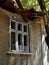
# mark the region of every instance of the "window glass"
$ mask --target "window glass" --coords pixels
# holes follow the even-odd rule
[[[28,26],[24,25],[24,32],[27,32],[27,27]]]
[[[18,45],[22,45],[22,34],[18,34]]]
[[[10,35],[11,33],[10,38],[10,44],[11,48],[10,46],[11,50],[17,50],[21,52],[25,51],[26,53],[28,50],[27,46],[28,48],[27,44],[28,46],[28,40],[27,42],[28,38],[28,33],[27,35],[28,31],[27,33],[28,29],[27,31],[28,28],[27,25],[20,22],[11,21],[10,24],[11,25],[10,28],[11,26],[10,31]],[[17,46],[16,44],[17,41]]]
[[[15,50],[15,32],[11,32],[11,50]]]
[[[15,29],[15,22],[11,22],[11,28],[14,29]]]
[[[19,23],[18,26],[18,30],[22,31],[22,24]]]
[[[27,35],[24,35],[24,46],[27,46]]]

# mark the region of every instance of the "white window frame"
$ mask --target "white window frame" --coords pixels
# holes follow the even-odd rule
[[[12,20],[10,18],[9,25],[9,37],[10,39],[9,43],[10,41],[10,46],[9,50],[14,51],[21,52],[29,52],[29,40],[28,31],[28,23],[20,22],[16,22],[18,21]],[[18,38],[18,34],[22,34],[22,36],[23,42],[22,40],[23,44],[23,50],[21,51],[19,49],[18,41],[17,43],[16,50],[11,50],[11,32],[15,32],[16,36],[15,37],[17,42]],[[27,35],[27,48],[28,50],[26,51],[24,51],[24,46],[25,48],[24,43],[24,35]],[[13,29],[11,29],[11,21],[14,22],[15,22],[15,30]],[[18,25],[19,23],[22,24],[22,31],[18,31]],[[27,27],[27,32],[23,32],[24,28],[23,27],[25,24]],[[15,44],[16,44],[16,43],[15,42]]]
[[[16,23],[16,21],[15,20],[11,20],[10,18],[9,25],[9,49],[10,51],[14,51],[16,50],[11,50],[11,32],[15,32],[16,34],[16,30],[12,29],[11,28],[11,21]],[[15,28],[16,28],[16,27],[15,26]]]

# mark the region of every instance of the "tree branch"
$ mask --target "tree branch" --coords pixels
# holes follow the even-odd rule
[[[40,6],[42,11],[45,10],[46,10],[44,0],[38,0]]]
[[[20,0],[16,0],[17,3],[19,8],[20,13],[25,22],[29,22],[27,20],[27,17],[25,11],[20,2]]]

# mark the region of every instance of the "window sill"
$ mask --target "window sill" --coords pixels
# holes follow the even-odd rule
[[[24,55],[31,56],[33,54],[29,52],[28,53],[24,52],[20,52],[22,53],[18,52],[14,51],[15,52],[9,51],[8,50],[7,55]]]

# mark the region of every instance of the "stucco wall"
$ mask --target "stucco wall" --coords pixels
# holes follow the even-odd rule
[[[41,25],[40,24],[34,23],[33,21],[29,21],[29,29],[31,29],[29,30],[29,34],[30,34],[30,51],[33,54],[31,56],[28,57],[28,56],[26,56],[24,55],[22,56],[22,55],[20,56],[20,55],[15,56],[16,57],[16,61],[15,62],[17,63],[15,65],[20,65],[20,63],[21,63],[21,65],[40,65],[41,64]],[[9,38],[8,38],[8,17],[5,15],[4,14],[0,14],[0,65],[6,65],[6,62],[8,57],[9,62],[10,63],[11,60],[11,63],[13,62],[14,59],[13,56],[10,56],[10,59],[8,55],[6,55],[6,53],[8,49],[8,40]],[[11,64],[8,64],[8,65],[11,65]],[[21,59],[21,62],[20,62]],[[19,18],[19,16],[18,17]],[[20,18],[21,19],[21,18]],[[19,20],[20,21],[20,20]],[[41,20],[42,21],[42,20]],[[12,59],[12,60],[11,59]]]
[[[32,65],[40,65],[41,63],[41,41],[42,43],[41,38],[41,25],[36,23],[30,22],[29,21],[30,25],[30,50],[32,54],[31,59],[31,61]]]
[[[21,63],[22,61],[22,65],[27,65],[25,64],[30,65],[41,65],[41,41],[42,43],[41,36],[41,24],[34,23],[33,21],[29,21],[28,24],[29,22],[29,33],[30,37],[29,35],[30,39],[30,53],[32,53],[31,56],[27,55],[29,56],[23,55],[17,55],[16,53],[16,56],[13,57],[14,56],[9,54],[9,58],[10,56],[9,61],[9,65],[13,65],[15,58],[16,57],[17,61],[16,59],[16,65],[21,65]],[[17,23],[19,21],[20,23],[20,20],[16,19],[18,20]],[[40,21],[42,21],[41,19]]]
[[[0,14],[0,65],[6,65],[6,62],[7,58],[6,54],[8,47],[8,17],[5,15],[1,13]]]

